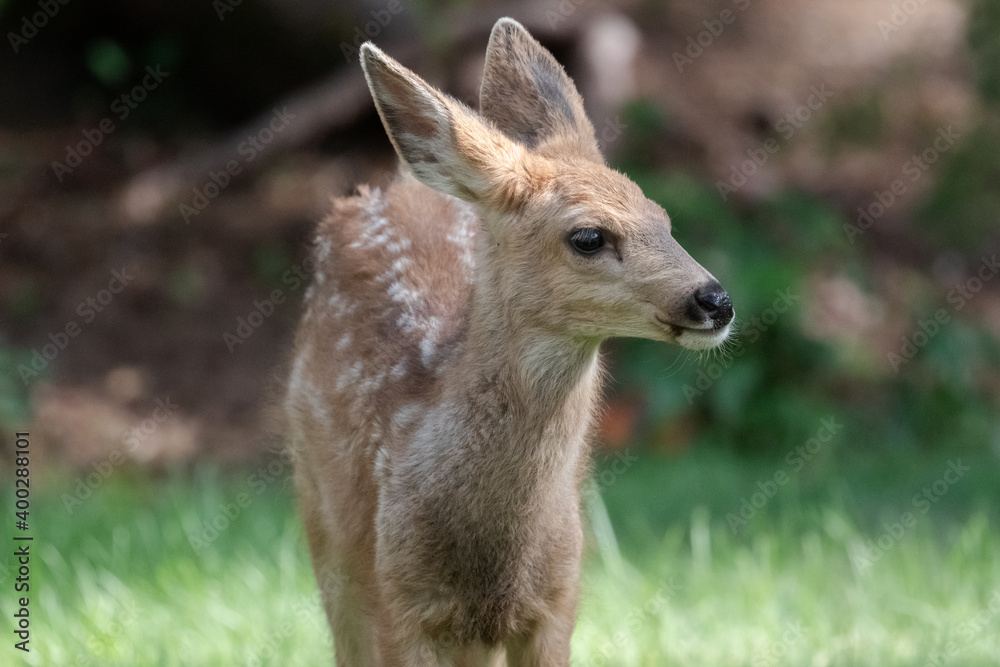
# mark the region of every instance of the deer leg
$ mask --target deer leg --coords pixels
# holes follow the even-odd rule
[[[326,616],[332,632],[337,667],[381,667],[374,653],[375,632],[370,614],[366,611],[364,596],[357,579],[348,575],[332,558],[333,547],[316,503],[307,503],[304,496],[302,504],[305,529],[313,566]]]

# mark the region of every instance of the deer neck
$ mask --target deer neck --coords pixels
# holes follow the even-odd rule
[[[487,420],[497,447],[508,447],[520,456],[550,458],[560,452],[575,460],[574,450],[581,450],[600,390],[599,340],[566,335],[536,323],[537,301],[525,302],[519,297],[522,287],[515,278],[503,274],[481,252],[473,292],[467,342],[462,366],[469,373],[461,380],[467,407]]]

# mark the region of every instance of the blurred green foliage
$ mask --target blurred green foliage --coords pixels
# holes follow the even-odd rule
[[[285,286],[282,281],[282,277],[296,261],[286,245],[275,242],[265,242],[257,245],[252,249],[251,259],[253,268],[252,274],[257,281],[270,289],[279,289]]]
[[[633,168],[629,175],[672,214],[675,237],[728,288],[736,305],[739,328],[729,352],[701,355],[645,341],[622,341],[611,346],[615,381],[610,390],[643,395],[647,409],[643,441],[654,441],[657,425],[691,414],[699,420],[698,442],[749,452],[786,451],[812,437],[825,417],[835,415],[847,425],[839,438],[858,449],[958,448],[979,449],[1000,443],[999,413],[985,383],[987,373],[1000,369],[1000,348],[992,335],[975,322],[955,316],[894,373],[885,361],[859,358],[848,345],[813,339],[802,326],[809,276],[828,273],[846,275],[863,288],[874,283],[873,269],[862,246],[851,246],[842,230],[843,215],[812,195],[790,191],[755,206],[741,209],[723,202],[712,187],[687,174]],[[914,331],[939,308],[949,308],[942,293],[923,311],[912,312]],[[777,310],[790,302],[787,312]]]
[[[671,163],[656,152],[671,133],[670,122],[654,104],[638,100],[626,109],[626,129],[617,164],[672,215],[675,238],[724,284],[733,297],[739,326],[734,343],[723,354],[697,354],[645,341],[617,341],[609,346],[613,365],[612,395],[643,396],[646,409],[639,438],[649,445],[678,446],[661,440],[677,435],[662,425],[694,418],[698,426],[694,444],[708,444],[748,452],[784,452],[813,436],[824,417],[835,415],[846,425],[837,438],[854,450],[983,449],[1000,446],[1000,415],[992,387],[1000,370],[1000,345],[971,307],[959,312],[936,282],[918,275],[918,302],[910,305],[910,338],[942,307],[950,319],[901,363],[871,358],[872,350],[834,338],[809,336],[806,325],[809,280],[833,276],[846,277],[865,293],[877,297],[875,250],[866,242],[850,243],[842,225],[851,222],[834,203],[812,194],[786,190],[767,200],[751,204],[724,201],[704,177],[660,166]],[[1000,230],[1000,119],[988,112],[971,128],[960,128],[961,138],[935,165],[934,181],[917,209],[912,246],[929,257],[947,250],[964,257],[969,277],[978,268],[985,248],[996,247]],[[991,105],[1000,102],[1000,4],[979,0],[972,5],[968,37],[982,97]],[[828,142],[878,145],[887,128],[880,96],[875,92],[835,108],[824,128]],[[799,297],[785,313],[774,311],[782,294]],[[932,145],[939,128],[928,128],[927,146]],[[908,342],[901,338],[896,346],[901,351]]]
[[[992,0],[970,0],[967,32],[968,44],[981,101],[987,106],[987,113],[977,124],[964,133],[963,140],[937,175],[937,184],[917,216],[922,232],[928,236],[930,241],[953,245],[973,255],[986,243],[995,244],[1000,239],[998,213],[1000,207],[1000,118],[996,113],[1000,107],[1000,4]]]
[[[92,74],[103,83],[109,86],[124,85],[132,67],[131,59],[127,52],[115,41],[105,38],[101,38],[92,43],[87,50],[87,61],[88,67]]]
[[[827,138],[828,149],[836,148],[844,142],[848,142],[869,147],[877,147],[884,138],[887,127],[887,120],[883,109],[882,98],[878,91],[872,91],[858,99],[853,99],[832,109],[825,124],[825,131]]]
[[[976,70],[977,81],[983,100],[1000,107],[1000,41],[997,37],[1000,32],[1000,4],[992,0],[971,0],[968,22],[968,42]]]
[[[982,247],[995,244],[1000,238],[998,220],[1000,209],[1000,146],[1000,118],[988,118],[965,134],[936,174],[936,184],[916,213],[916,219],[921,233],[929,242],[955,248],[975,257]]]
[[[0,374],[0,431],[7,434],[12,433],[16,428],[25,424],[31,413],[30,397],[28,387],[21,379],[16,370],[19,366],[30,367],[32,352],[8,346],[0,337],[0,369],[4,369]]]

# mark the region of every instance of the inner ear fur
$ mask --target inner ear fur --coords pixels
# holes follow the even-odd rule
[[[538,149],[547,144],[569,145],[584,157],[603,162],[592,125],[586,115],[582,99],[573,82],[552,54],[533,38],[521,24],[511,18],[502,18],[494,25],[489,42],[480,97],[480,113],[510,138],[529,148]]]
[[[399,156],[419,180],[441,192],[475,203],[505,202],[504,208],[511,206],[521,188],[519,175],[525,173],[526,158],[523,148],[493,127],[468,107],[438,91],[373,45],[368,42],[361,47],[361,60],[367,81],[383,124]]]

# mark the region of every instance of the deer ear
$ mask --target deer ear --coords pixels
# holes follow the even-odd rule
[[[397,153],[420,181],[439,191],[479,204],[495,195],[499,182],[515,173],[513,166],[519,157],[519,147],[482,121],[477,114],[458,102],[437,91],[419,77],[370,43],[365,43],[360,50],[362,66],[379,114]]]
[[[509,137],[530,148],[535,148],[546,143],[567,143],[590,159],[603,162],[592,125],[586,115],[582,99],[573,82],[552,54],[533,38],[521,24],[511,18],[502,18],[494,25],[489,42],[480,97],[480,112]]]

